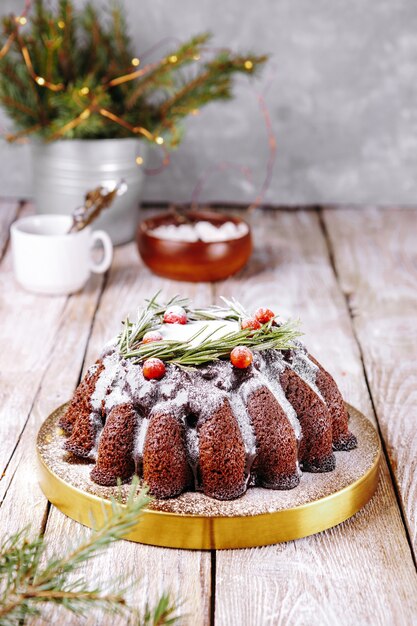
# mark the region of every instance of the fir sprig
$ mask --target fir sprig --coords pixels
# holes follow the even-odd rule
[[[102,524],[94,523],[94,531],[78,546],[72,549],[64,556],[53,556],[47,559],[47,542],[44,537],[29,538],[29,528],[20,531],[4,539],[0,549],[0,626],[14,626],[26,618],[40,616],[46,604],[53,604],[61,606],[74,614],[81,615],[94,608],[107,612],[123,614],[127,622],[145,626],[171,624],[176,621],[174,605],[166,594],[161,597],[154,609],[146,608],[144,615],[140,615],[126,603],[125,595],[126,589],[104,592],[99,588],[90,587],[80,571],[81,566],[95,558],[114,542],[123,537],[137,524],[138,519],[150,500],[145,489],[136,495],[138,482],[134,480],[125,506],[113,499],[110,514],[103,508],[103,520]]]
[[[133,324],[126,318],[123,331],[119,339],[119,351],[124,358],[131,359],[137,364],[151,358],[158,358],[167,363],[171,363],[180,367],[194,367],[229,357],[233,348],[239,345],[248,347],[258,352],[271,349],[284,350],[292,348],[296,339],[301,335],[298,322],[288,321],[278,325],[272,319],[257,330],[247,329],[230,332],[220,337],[213,336],[219,331],[219,327],[196,343],[197,337],[209,329],[209,325],[201,328],[187,341],[178,341],[169,339],[147,343],[141,343],[145,333],[158,327],[162,322],[164,312],[172,305],[182,306],[186,310],[188,319],[192,321],[242,321],[248,314],[238,301],[223,299],[227,307],[214,306],[203,309],[191,309],[188,300],[176,296],[164,305],[158,304],[158,293],[148,302],[146,308],[139,314],[137,323]]]
[[[212,101],[231,98],[234,78],[239,72],[251,76],[263,66],[268,57],[249,54],[236,54],[228,50],[210,52],[207,47],[211,34],[205,33],[195,36],[173,49],[159,61],[145,66],[137,57],[130,40],[124,11],[120,2],[112,2],[110,11],[96,6],[91,2],[86,2],[84,7],[78,8],[73,0],[33,0],[33,10],[23,24],[13,14],[3,18],[3,30],[0,34],[0,50],[7,41],[11,46],[0,61],[0,103],[14,121],[19,132],[9,137],[11,141],[34,132],[44,140],[128,137],[139,127],[146,129],[146,138],[153,142],[157,136],[164,138],[165,144],[175,148],[181,138],[181,123],[185,117]],[[50,85],[60,87],[51,90]]]

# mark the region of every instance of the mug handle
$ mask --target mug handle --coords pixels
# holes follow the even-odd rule
[[[103,249],[103,257],[101,261],[97,263],[90,259],[90,268],[92,272],[97,273],[102,273],[106,272],[109,268],[111,264],[113,257],[113,245],[111,240],[109,236],[106,232],[101,230],[97,230],[92,232],[91,239],[92,244],[97,242],[101,242]]]

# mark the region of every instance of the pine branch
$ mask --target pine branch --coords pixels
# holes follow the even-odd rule
[[[218,98],[228,98],[231,94],[231,75],[236,72],[249,72],[254,73],[258,67],[266,61],[266,57],[251,57],[250,64],[251,62],[250,70],[246,69],[244,64],[248,62],[248,57],[239,56],[235,57],[228,52],[223,52],[216,58],[205,65],[205,69],[192,80],[186,83],[174,96],[163,103],[160,111],[162,116],[166,116],[170,113],[171,115],[188,114],[191,107],[196,107]]]
[[[176,147],[182,138],[181,122],[188,115],[211,101],[232,98],[233,77],[240,72],[251,75],[265,62],[266,57],[235,55],[228,51],[221,52],[210,61],[200,64],[199,58],[212,56],[204,47],[211,35],[204,33],[192,38],[161,59],[154,68],[153,63],[142,73],[136,74],[131,62],[136,57],[128,33],[125,16],[120,3],[115,0],[110,12],[98,11],[92,2],[87,2],[83,8],[76,10],[73,0],[34,0],[32,15],[28,17],[28,24],[21,28],[13,15],[3,18],[3,33],[0,37],[0,50],[7,41],[7,53],[0,60],[0,101],[15,124],[20,137],[29,129],[47,140],[59,138],[91,138],[130,137],[137,127],[146,128],[149,138],[163,133],[168,147]],[[77,119],[91,103],[91,114],[84,119]],[[100,115],[100,108],[112,112],[113,120]],[[58,92],[51,91],[51,85],[60,87]],[[198,69],[196,74],[191,71],[194,66]]]
[[[144,616],[140,626],[161,626],[174,624],[177,620],[175,613],[177,609],[172,603],[168,595],[164,594],[159,601],[157,605],[153,610],[147,604],[146,607]]]
[[[197,60],[200,56],[202,51],[202,46],[207,43],[211,36],[209,33],[203,33],[192,38],[187,42],[169,54],[156,68],[145,75],[144,78],[138,81],[133,91],[126,101],[127,108],[131,110],[137,102],[147,91],[151,92],[159,88],[169,91],[174,89],[177,83],[176,76],[179,69],[183,68]]]
[[[86,581],[80,572],[80,567],[95,558],[117,540],[123,538],[137,523],[139,517],[150,500],[145,489],[136,495],[138,481],[134,480],[125,507],[113,499],[110,514],[103,508],[104,521],[100,524],[95,523],[94,531],[78,546],[69,551],[67,555],[46,559],[47,543],[43,537],[29,539],[27,528],[3,540],[0,554],[0,626],[11,626],[28,617],[40,616],[45,605],[50,603],[58,605],[77,615],[83,615],[90,609],[97,608],[107,612],[124,614],[127,621],[134,615],[136,623],[146,625],[173,624],[176,620],[175,614],[176,608],[166,594],[162,596],[152,612],[147,606],[144,616],[140,617],[127,604],[124,596],[126,589],[104,592],[98,588],[89,588]]]

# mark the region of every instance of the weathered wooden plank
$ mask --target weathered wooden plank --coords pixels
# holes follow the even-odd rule
[[[20,206],[19,202],[15,200],[0,199],[0,259],[2,258],[9,240],[9,233],[10,227],[13,222],[16,218],[18,214]]]
[[[103,277],[92,276],[86,287],[82,292],[67,299],[62,308],[48,352],[45,369],[40,371],[39,378],[33,381],[32,397],[25,397],[27,372],[31,366],[31,360],[37,356],[25,347],[25,334],[20,334],[18,347],[22,350],[20,366],[24,372],[17,371],[14,383],[15,397],[23,396],[22,404],[17,405],[14,414],[10,411],[4,414],[6,421],[12,423],[22,421],[28,417],[26,424],[21,435],[16,441],[17,445],[0,485],[0,525],[3,530],[12,532],[30,523],[34,532],[38,531],[46,509],[46,501],[37,485],[35,444],[37,432],[41,424],[51,411],[68,399],[77,384],[89,335],[91,324],[100,290]],[[41,307],[36,302],[31,314],[36,311],[45,316],[37,321],[39,326],[47,320],[44,308],[53,307],[53,298],[46,298]],[[14,360],[13,352],[8,351],[11,368]],[[23,408],[23,399],[32,406]]]
[[[415,554],[417,553],[417,424],[415,418],[417,411],[417,330],[416,322],[417,304],[417,210],[366,209],[359,211],[349,208],[342,210],[325,210],[324,217],[341,286],[347,298],[352,314],[355,331],[361,347],[368,380],[381,431],[398,487]]]
[[[11,251],[9,247],[0,265],[0,318],[2,322],[0,326],[0,376],[1,380],[0,405],[0,476],[2,476],[9,462],[27,420],[37,391],[40,385],[52,354],[65,307],[67,297],[57,297],[51,298],[26,292],[15,281],[12,269]]]
[[[126,577],[133,568],[135,578],[141,579],[132,588],[128,595],[129,601],[139,609],[143,609],[146,600],[153,602],[163,590],[169,590],[176,601],[185,603],[181,606],[182,624],[207,624],[209,619],[211,558],[209,553],[154,548],[120,540],[108,554],[99,557],[86,570],[89,580],[97,584],[111,578]],[[140,262],[135,246],[132,244],[116,250],[114,261],[95,319],[84,366],[88,367],[96,359],[105,343],[119,332],[121,320],[130,312],[134,314],[139,306],[143,306],[143,300],[162,289],[161,300],[178,293],[190,297],[201,304],[211,301],[211,287],[202,285],[198,286],[176,283],[153,276]],[[47,522],[46,535],[56,549],[60,548],[61,536],[77,537],[80,531],[79,525],[52,508]],[[91,615],[85,623],[89,625],[103,623],[99,615]],[[50,619],[57,621],[62,613],[56,610],[51,612]],[[111,624],[125,624],[124,618],[111,618]]]
[[[125,596],[129,605],[134,607],[142,614],[147,603],[153,607],[161,594],[168,592],[173,600],[178,603],[179,624],[202,626],[209,623],[210,601],[210,554],[171,549],[171,550],[136,544],[125,541],[118,541],[82,570],[91,585],[104,588],[107,581],[113,590],[115,580],[120,581],[120,586],[129,589]],[[47,532],[51,550],[61,552],[67,545],[71,546],[80,541],[90,531],[68,519],[53,507],[48,519]],[[86,617],[77,618],[58,608],[48,607],[45,613],[46,623],[59,623],[84,626],[125,626],[126,616],[105,616],[97,611],[92,611]],[[28,622],[32,625],[43,625],[45,621]]]
[[[216,553],[216,623],[223,625],[284,624],[318,624],[413,623],[417,609],[414,591],[417,579],[406,536],[385,461],[377,494],[371,502],[352,519],[331,530],[309,538],[267,548]],[[306,335],[305,339],[311,350],[334,375],[346,399],[373,419],[372,408],[364,377],[358,348],[353,336],[347,308],[329,261],[328,251],[315,212],[298,212],[255,213],[253,220],[256,250],[251,263],[240,275],[217,286],[217,293],[235,297],[251,310],[262,305],[271,306],[277,313],[301,317]]]
[[[8,461],[7,469],[0,480],[0,533],[12,533],[30,524],[32,534],[37,535],[43,527],[47,511],[47,502],[40,490],[37,482],[35,442],[38,429],[51,410],[67,399],[74,389],[79,377],[92,320],[104,277],[92,276],[82,292],[69,298],[60,298],[37,296],[23,291],[15,282],[12,275],[9,250],[0,267],[0,303],[2,315],[0,360],[2,384],[2,401],[0,409],[1,431],[1,458]],[[23,210],[24,215],[32,210],[27,205]]]
[[[377,496],[363,511],[341,526],[311,538],[274,547],[217,554],[216,624],[412,623],[417,610],[414,593],[416,578],[386,466]],[[371,416],[371,406],[362,374],[359,352],[353,338],[345,304],[332,272],[314,214],[296,213],[296,217],[281,213],[256,215],[258,235],[264,237],[250,266],[241,276],[220,286],[217,292],[236,296],[252,308],[266,302],[282,313],[301,314],[307,333],[307,342],[320,359],[335,375],[347,399]],[[93,311],[75,295],[62,308],[62,325],[55,325],[55,337],[50,346],[49,360],[44,358],[42,384],[33,387],[32,400],[39,390],[32,413],[6,474],[7,493],[0,511],[0,528],[13,529],[33,519],[37,529],[45,511],[45,504],[34,479],[33,443],[38,424],[53,407],[71,395],[81,363]],[[87,574],[92,583],[118,575],[129,576],[131,565],[143,583],[132,587],[131,598],[136,606],[142,606],[146,595],[151,600],[163,589],[171,588],[174,596],[188,599],[182,610],[188,614],[183,623],[208,623],[210,599],[210,555],[159,549],[120,542],[109,553],[89,566]],[[136,251],[131,247],[120,249],[97,315],[85,362],[87,366],[96,356],[105,341],[118,331],[120,319],[162,285],[167,293],[195,294],[200,304],[210,300],[210,288],[169,283],[152,277],[136,260]],[[53,510],[46,530],[55,548],[61,547],[65,538],[76,539],[84,529]],[[21,343],[28,335],[18,335],[20,366],[13,380],[34,380],[26,372],[33,364],[31,347],[23,350]],[[30,313],[36,317],[44,316],[44,310],[29,298]],[[7,349],[11,354],[3,362],[15,368],[13,351],[3,342],[1,358]],[[51,611],[49,622],[69,619],[58,611]],[[114,623],[93,615],[87,624]],[[2,320],[19,311],[4,306]],[[412,275],[412,258],[408,253],[404,263]],[[398,332],[396,339],[406,351],[408,344]],[[393,446],[404,446],[402,439],[393,438]],[[98,286],[90,284],[92,302]],[[389,392],[381,401],[391,407]],[[31,335],[38,329],[34,323],[30,328]],[[4,479],[0,484],[0,496],[4,490]],[[4,394],[5,400],[11,389],[7,387]],[[9,286],[8,297],[15,295]],[[400,391],[407,394],[408,386]],[[384,307],[390,304],[387,296]]]

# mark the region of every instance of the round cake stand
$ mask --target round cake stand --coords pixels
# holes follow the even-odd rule
[[[189,492],[171,500],[154,500],[138,521],[137,525],[125,538],[133,541],[158,546],[189,549],[226,549],[254,547],[292,540],[314,534],[339,524],[359,511],[375,493],[378,481],[378,472],[381,450],[378,436],[372,424],[357,410],[347,404],[350,417],[350,429],[358,438],[358,448],[348,452],[336,452],[336,469],[332,472],[320,474],[303,473],[299,486],[289,491],[278,491],[251,487],[240,499],[223,502],[209,498],[200,493]],[[91,527],[92,516],[98,524],[103,518],[103,509],[110,511],[112,497],[126,498],[129,492],[129,485],[123,485],[121,489],[96,485],[89,476],[93,464],[75,461],[62,449],[66,437],[57,424],[67,405],[62,405],[47,418],[40,429],[37,440],[41,488],[48,500],[64,513],[78,522]]]

